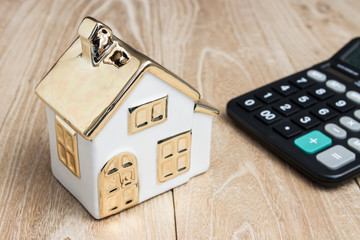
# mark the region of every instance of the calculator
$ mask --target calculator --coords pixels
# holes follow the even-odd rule
[[[360,38],[355,38],[348,43],[330,59],[235,98],[227,103],[227,115],[241,128],[260,141],[273,152],[316,182],[325,185],[335,185],[360,174]]]

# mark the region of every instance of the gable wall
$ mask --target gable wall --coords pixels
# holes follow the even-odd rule
[[[150,73],[146,73],[122,105],[99,134],[92,142],[88,142],[93,147],[94,159],[96,165],[94,169],[98,173],[108,160],[115,155],[121,152],[131,152],[136,156],[138,163],[139,189],[139,202],[143,201],[160,193],[170,189],[188,180],[191,174],[191,170],[178,177],[160,184],[157,183],[157,143],[158,141],[192,129],[192,125],[194,110],[194,100],[157,77]],[[128,136],[128,109],[163,97],[168,96],[168,112],[167,121]]]

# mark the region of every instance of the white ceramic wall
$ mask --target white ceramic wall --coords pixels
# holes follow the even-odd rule
[[[190,168],[193,176],[200,174],[204,172],[209,168],[210,162],[211,133],[213,116],[211,115],[195,112],[193,117],[192,136],[192,145],[191,160],[191,164]]]
[[[150,73],[146,73],[136,86],[129,96],[110,120],[93,142],[95,162],[99,164],[96,168],[97,173],[105,165],[107,161],[120,152],[131,152],[136,156],[138,163],[139,189],[139,202],[143,201],[168,190],[187,181],[191,175],[191,170],[180,176],[161,184],[157,184],[157,143],[158,141],[192,129],[192,122],[194,111],[194,100],[157,77]],[[163,97],[168,96],[168,113],[167,120],[160,124],[130,135],[128,135],[128,109]]]
[[[55,122],[55,115],[53,111],[47,107],[46,109],[48,121],[51,161],[51,168],[54,176],[73,196],[79,200],[82,204],[95,218],[99,218],[98,196],[97,177],[94,177],[94,160],[92,152],[93,149],[90,146],[90,142],[81,137],[77,133],[80,173],[80,178],[77,178],[58,158],[56,141]]]
[[[129,96],[99,134],[93,141],[87,141],[78,135],[78,144],[79,160],[81,179],[77,178],[66,168],[58,158],[57,153],[55,134],[55,115],[51,110],[47,109],[49,123],[51,158],[52,171],[54,175],[84,206],[95,218],[99,218],[98,191],[97,179],[100,171],[107,161],[120,152],[131,152],[136,156],[138,163],[139,203],[173,188],[187,182],[190,178],[207,170],[209,166],[212,116],[200,113],[194,113],[194,100],[157,77],[150,73],[146,73],[136,86]],[[157,145],[158,141],[192,129],[191,167],[189,171],[164,183],[157,183]],[[128,109],[161,98],[168,95],[168,117],[165,122],[128,136]]]

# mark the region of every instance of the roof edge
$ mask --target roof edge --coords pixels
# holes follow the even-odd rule
[[[200,100],[195,103],[194,111],[197,112],[207,114],[214,116],[218,116],[220,113],[220,111],[216,108],[207,103],[205,100]]]
[[[149,72],[153,74],[169,84],[185,94],[192,98],[196,101],[199,101],[201,97],[200,93],[193,87],[175,74],[163,67],[159,64],[152,60],[151,60],[150,64],[146,67],[145,72]]]

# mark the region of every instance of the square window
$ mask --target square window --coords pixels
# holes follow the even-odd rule
[[[58,155],[60,160],[65,164],[66,164],[66,151],[64,147],[59,143],[57,143],[58,151]]]
[[[173,156],[174,152],[175,152],[174,149],[174,143],[172,142],[168,142],[163,145],[162,152],[162,158],[165,159],[170,157]]]
[[[75,160],[73,156],[73,155],[68,152],[67,153],[67,163],[69,168],[73,171],[75,171]]]
[[[174,173],[174,163],[173,159],[169,159],[171,160],[166,161],[163,163],[161,165],[162,178],[167,179],[165,178],[171,177]]]
[[[163,104],[161,103],[157,103],[159,104],[155,104],[152,109],[152,120],[153,122],[162,120],[164,115],[163,114],[165,113],[165,109],[163,109]]]
[[[80,178],[79,162],[77,144],[76,132],[59,117],[57,115],[55,118],[55,128],[57,144],[58,156],[61,162],[76,176]]]
[[[64,139],[63,130],[61,126],[58,125],[60,124],[56,124],[56,132],[57,140],[62,143],[64,143]]]
[[[183,156],[179,156],[177,160],[177,171],[179,172],[184,171],[187,167],[188,160],[187,155],[181,155]]]
[[[147,119],[147,109],[140,109],[142,110],[138,110],[136,114],[136,118],[135,123],[136,121],[136,127],[139,128],[140,128],[147,125],[148,124]]]
[[[73,150],[73,145],[72,136],[67,133],[65,133],[65,144],[68,149],[72,152]]]
[[[128,133],[129,135],[146,129],[159,124],[167,120],[167,96],[162,98],[134,107],[128,109]]]
[[[184,138],[180,138],[178,141],[178,152],[181,153],[187,150],[188,146],[187,147],[188,143],[187,145],[187,139],[185,136]]]
[[[158,142],[158,158],[157,162],[158,174],[158,183],[164,182],[184,173],[190,170],[190,159],[191,137],[191,131],[188,131],[162,140]]]

